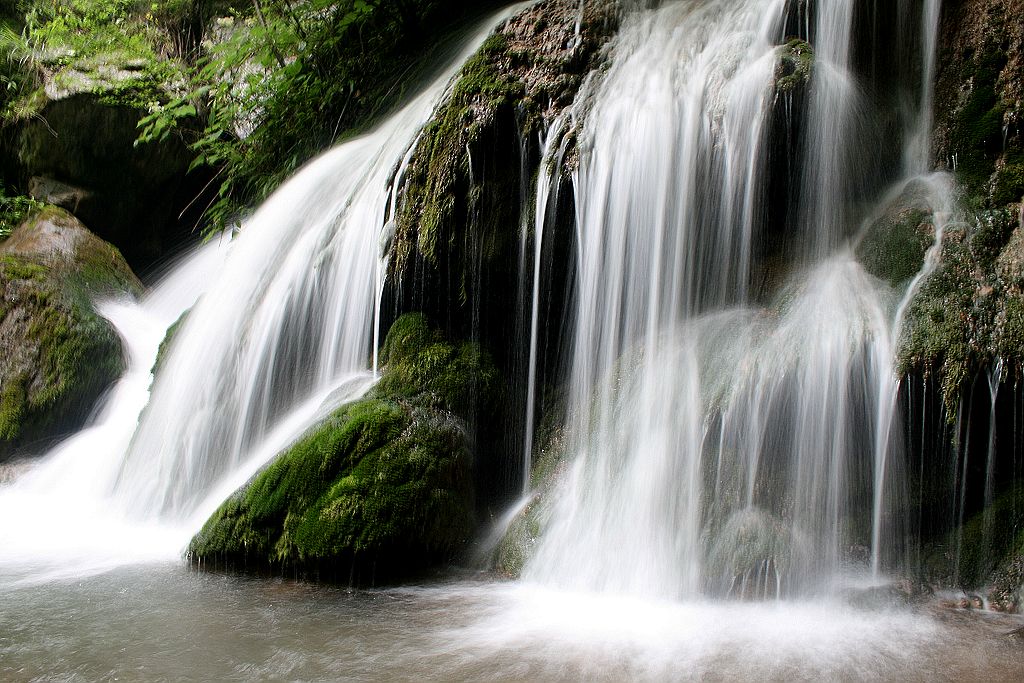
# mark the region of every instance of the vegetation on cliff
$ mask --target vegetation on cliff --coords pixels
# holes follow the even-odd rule
[[[1024,7],[1020,0],[964,0],[945,7],[941,29],[936,91],[934,152],[938,163],[951,169],[962,188],[963,218],[946,229],[940,265],[911,302],[902,336],[900,361],[903,372],[936,373],[951,420],[967,381],[983,368],[1002,358],[1010,371],[1005,376],[1019,378],[1024,362],[1024,256],[1021,252],[1024,229],[1020,211],[1024,193],[1024,137],[1021,125],[1024,97],[1024,25],[1018,20]]]
[[[453,264],[453,299],[465,302],[472,273],[469,265],[478,259],[496,268],[511,256],[507,248],[516,235],[523,198],[519,196],[521,166],[531,166],[522,156],[521,141],[534,139],[554,117],[574,100],[586,76],[599,64],[602,48],[614,32],[618,19],[616,3],[594,0],[582,4],[565,0],[546,0],[517,15],[497,31],[463,67],[450,96],[428,125],[413,155],[402,192],[402,203],[392,252],[391,271],[399,275],[409,273],[417,261],[437,271]]]

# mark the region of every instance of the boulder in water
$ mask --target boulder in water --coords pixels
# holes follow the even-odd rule
[[[395,321],[382,351],[383,376],[366,398],[344,406],[285,452],[222,505],[190,543],[189,557],[208,565],[211,560],[239,569],[289,568],[313,578],[371,583],[406,577],[451,559],[471,536],[474,526],[474,498],[471,445],[464,412],[492,401],[497,378],[490,360],[471,343],[451,344],[429,329],[423,316],[411,313]]]
[[[798,89],[806,88],[811,79],[814,62],[814,52],[810,44],[800,38],[793,38],[783,46],[779,48],[779,56],[775,74],[775,88],[777,93],[790,93]]]
[[[95,312],[92,302],[95,296],[137,295],[142,287],[117,250],[88,231],[77,219],[62,210],[50,206],[21,225],[0,247],[0,344],[5,350],[0,363],[0,461],[17,451],[29,454],[43,450],[46,442],[79,427],[104,389],[117,378],[123,367],[121,344],[116,331]]]

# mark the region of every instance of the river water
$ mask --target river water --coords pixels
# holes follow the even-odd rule
[[[1006,634],[1024,624],[1019,617],[927,606],[913,610],[858,609],[832,602],[674,603],[560,592],[524,584],[489,581],[470,576],[414,587],[354,591],[281,579],[249,578],[194,571],[177,562],[130,566],[105,573],[38,584],[0,573],[0,678],[5,681],[217,681],[272,680],[306,681],[781,680],[1017,681],[1024,670],[1024,643]]]

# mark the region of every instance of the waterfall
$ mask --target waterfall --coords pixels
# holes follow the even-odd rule
[[[142,303],[102,303],[99,310],[118,328],[131,354],[130,367],[95,423],[57,448],[28,476],[0,494],[0,508],[33,521],[0,533],[1,561],[21,562],[25,557],[67,556],[68,545],[111,559],[176,556],[194,531],[233,490],[334,408],[366,391],[373,383],[380,300],[386,265],[383,255],[396,208],[396,192],[418,136],[459,69],[498,24],[526,6],[521,3],[501,11],[474,30],[432,82],[373,131],[338,146],[310,163],[280,188],[242,225],[236,236],[185,259]],[[150,374],[163,333],[187,311],[151,386]]]
[[[98,304],[98,312],[111,322],[122,338],[127,360],[127,370],[110,392],[89,425],[53,449],[41,463],[0,492],[0,511],[7,520],[22,520],[0,526],[0,566],[38,581],[66,572],[72,575],[126,562],[173,557],[187,539],[175,527],[146,525],[118,514],[110,499],[118,472],[141,412],[148,401],[154,361],[166,330],[202,295],[206,285],[223,267],[229,246],[226,239],[217,239],[185,256],[140,302],[106,301]]]
[[[532,226],[523,220],[520,243],[519,329],[528,330],[523,439],[524,489],[533,448],[541,353],[542,261],[554,235],[567,145],[575,138],[579,162],[571,166],[576,250],[566,434],[569,463],[551,501],[544,534],[523,573],[527,580],[569,588],[674,598],[711,595],[747,598],[829,593],[854,569],[879,574],[899,561],[905,486],[895,363],[900,326],[911,297],[938,262],[943,228],[953,218],[948,177],[927,174],[931,85],[914,86],[916,109],[901,118],[899,153],[876,155],[863,141],[881,139],[885,124],[854,49],[860,3],[735,0],[677,1],[626,11],[606,69],[588,79],[578,102],[552,122],[543,140]],[[197,283],[169,309],[106,303],[103,309],[132,348],[131,392],[115,391],[95,428],[104,428],[101,446],[82,432],[0,498],[0,503],[64,484],[78,506],[142,529],[167,529],[153,548],[175,551],[226,496],[340,403],[362,395],[374,382],[387,242],[394,227],[397,193],[419,133],[456,72],[495,24],[521,8],[516,5],[490,21],[428,88],[371,132],[345,143],[309,164],[245,221],[237,236],[188,260],[167,281]],[[931,211],[935,240],[918,275],[892,285],[866,272],[856,250],[874,220],[908,192]],[[793,30],[813,48],[813,66],[796,94],[779,89],[780,63]],[[919,20],[919,72],[931,79],[939,2],[928,0],[919,13],[901,3],[901,13]],[[148,381],[160,333],[187,310],[154,382]],[[136,350],[130,318],[155,315]],[[96,473],[86,488],[76,486],[81,467]]]
[[[224,270],[186,320],[173,345],[125,461],[116,492],[136,514],[165,517],[204,516],[229,492],[323,415],[325,409],[355,397],[368,386],[377,308],[383,280],[382,233],[395,216],[394,192],[401,181],[411,146],[453,77],[494,26],[494,20],[465,45],[460,53],[433,83],[371,133],[337,147],[314,161],[267,200],[243,227]]]
[[[908,302],[938,260],[943,226],[951,219],[949,179],[926,175],[929,113],[904,117],[905,166],[893,172],[863,147],[866,139],[879,139],[883,123],[852,52],[858,4],[852,1],[802,3],[711,0],[636,11],[624,20],[607,71],[580,112],[580,163],[574,179],[579,272],[569,396],[568,471],[552,498],[545,532],[524,571],[526,580],[577,589],[677,598],[708,594],[746,598],[835,592],[852,570],[879,572],[899,560],[905,485],[895,362],[899,330]],[[880,208],[913,187],[933,216],[935,241],[918,276],[896,289],[866,272],[854,250]],[[801,105],[774,89],[780,51],[794,25],[814,48],[813,70]],[[795,143],[797,171],[773,185],[771,175],[785,172],[772,157],[771,127],[783,114],[802,123]],[[938,3],[929,2],[921,20],[924,51],[934,50]],[[924,84],[919,107],[931,106],[930,85]],[[930,78],[934,57],[924,55],[921,70]],[[888,175],[898,182],[883,191],[873,189]]]

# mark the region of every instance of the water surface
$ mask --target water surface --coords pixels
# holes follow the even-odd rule
[[[911,611],[861,610],[830,603],[672,603],[558,592],[526,585],[467,578],[415,587],[356,591],[278,579],[261,579],[193,572],[177,562],[121,568],[99,575],[34,585],[16,584],[0,574],[0,679],[7,681],[221,680],[359,681],[718,680],[974,680],[1017,681],[1024,670],[1024,646],[1006,633],[1024,624],[1022,618],[927,607]]]

